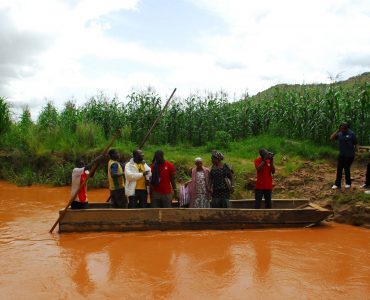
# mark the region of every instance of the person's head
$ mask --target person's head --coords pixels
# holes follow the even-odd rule
[[[119,152],[115,149],[110,149],[108,153],[108,154],[110,158],[110,159],[114,160],[118,160],[120,157]]]
[[[137,149],[133,151],[133,158],[136,163],[138,163],[142,162],[144,158],[144,154],[143,153],[140,149]]]
[[[339,129],[341,132],[345,132],[348,131],[349,127],[348,123],[344,122],[340,124]]]
[[[157,150],[154,155],[153,159],[153,163],[156,162],[157,164],[161,164],[164,163],[164,152],[161,150]]]
[[[195,159],[195,164],[198,169],[201,169],[202,167],[202,158],[198,157]]]
[[[85,167],[85,164],[82,158],[77,158],[75,162],[75,164],[77,168],[81,168]]]
[[[224,158],[224,157],[223,153],[220,152],[216,150],[213,150],[211,156],[211,160],[213,165],[218,165]]]
[[[268,153],[269,153],[267,149],[263,148],[262,147],[259,151],[260,156],[263,158],[267,157]]]

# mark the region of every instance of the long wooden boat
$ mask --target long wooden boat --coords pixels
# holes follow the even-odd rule
[[[171,208],[122,209],[109,208],[109,204],[105,203],[90,203],[88,209],[74,210],[69,209],[64,217],[59,224],[59,232],[113,231],[133,231],[156,230],[190,230],[213,229],[239,229],[273,227],[298,227],[313,226],[324,220],[334,212],[311,203],[307,200],[303,199],[285,199],[273,200],[273,209],[253,209],[254,199],[230,200],[230,208],[225,209],[215,208],[204,209],[175,207]]]

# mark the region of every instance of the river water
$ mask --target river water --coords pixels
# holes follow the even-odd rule
[[[106,233],[61,234],[48,232],[58,215],[58,210],[65,205],[70,193],[69,188],[54,188],[42,186],[20,187],[0,181],[0,299],[198,299],[370,299],[370,230],[345,225],[331,224],[314,228],[231,231],[209,231]],[[107,198],[107,190],[90,190],[89,201],[100,201]]]

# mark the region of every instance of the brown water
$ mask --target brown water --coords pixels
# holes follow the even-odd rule
[[[68,200],[69,188],[31,187],[19,188],[4,182],[0,182],[0,299],[193,299],[370,299],[370,230],[335,224],[309,229],[257,230],[235,231],[206,231],[117,233],[49,234],[48,231],[57,217],[57,212]],[[107,190],[89,191],[90,202],[106,199]]]

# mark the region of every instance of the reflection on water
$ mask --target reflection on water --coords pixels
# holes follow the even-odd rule
[[[332,225],[306,229],[224,231],[111,233],[47,234],[57,215],[57,211],[68,199],[69,189],[42,187],[18,188],[0,181],[0,294],[2,299],[97,299],[253,299],[366,299],[370,293],[370,259],[369,255],[370,239],[368,230],[342,225]],[[90,200],[106,199],[107,192],[103,190],[90,191]]]

